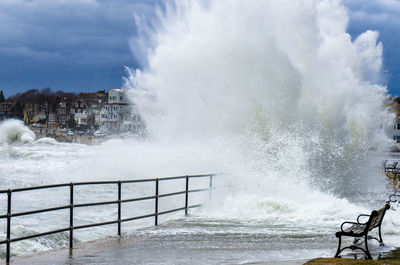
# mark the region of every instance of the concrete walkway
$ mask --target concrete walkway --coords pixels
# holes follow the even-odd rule
[[[199,246],[200,242],[185,242],[183,245],[174,238],[164,238],[147,234],[137,234],[134,236],[118,238],[112,237],[104,240],[78,245],[71,251],[67,248],[58,249],[31,256],[12,258],[11,264],[54,264],[58,265],[65,264],[267,264],[294,265],[303,264],[308,260],[278,261],[268,261],[268,255],[266,252],[264,258],[260,258],[260,251],[245,249],[213,248],[205,246]]]

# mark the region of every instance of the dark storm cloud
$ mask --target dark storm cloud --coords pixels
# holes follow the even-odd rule
[[[372,1],[358,0],[345,0],[344,3],[349,9],[350,20],[349,23],[349,31],[352,36],[355,37],[367,30],[377,30],[380,34],[380,40],[383,44],[384,48],[384,68],[390,71],[384,79],[388,80],[387,85],[390,93],[396,95],[400,96],[400,51],[398,47],[400,47],[400,1],[396,0],[376,0]]]
[[[129,46],[129,39],[136,35],[135,15],[151,19],[155,14],[156,7],[161,4],[161,0],[29,0],[1,0],[0,5],[0,87],[9,96],[19,91],[23,91],[34,87],[39,88],[50,86],[55,89],[78,90],[84,89],[89,90],[104,89],[120,85],[125,65],[137,66]]]
[[[79,91],[83,90],[90,91],[109,88],[121,85],[125,65],[133,67],[141,66],[138,61],[144,59],[143,47],[130,47],[130,43],[136,45],[131,40],[137,33],[137,28],[135,22],[135,15],[140,17],[145,23],[155,19],[158,5],[162,10],[164,1],[171,4],[172,0],[0,0],[0,90],[5,90],[6,96],[32,88],[41,88],[49,86],[56,90],[58,89]],[[400,95],[400,53],[398,48],[400,44],[400,0],[376,0],[372,1],[358,0],[343,0],[344,4],[348,7],[350,16],[349,30],[353,38],[368,29],[380,31],[380,39],[384,46],[384,66],[391,72],[387,75],[389,90],[394,94]],[[147,44],[136,42],[138,46]]]

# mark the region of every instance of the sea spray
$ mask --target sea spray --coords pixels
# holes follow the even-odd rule
[[[210,157],[218,153],[220,158],[231,160],[224,170],[235,173],[227,180],[235,183],[236,189],[241,190],[244,176],[247,183],[256,186],[267,184],[275,189],[299,182],[306,186],[315,186],[322,191],[338,194],[354,181],[358,182],[358,172],[369,151],[386,145],[387,138],[379,127],[382,122],[391,118],[383,106],[386,93],[385,87],[375,84],[382,64],[382,44],[377,42],[378,34],[369,30],[353,40],[346,31],[348,20],[347,9],[338,1],[223,1],[192,1],[178,2],[160,20],[159,31],[149,32],[152,47],[148,53],[148,67],[143,70],[131,71],[125,86],[132,89],[132,96],[137,102],[147,123],[149,135],[159,142],[179,142],[188,146],[198,141],[212,149]],[[193,150],[194,157],[201,150]],[[236,153],[229,153],[233,148]],[[229,167],[234,162],[236,166]],[[277,195],[272,191],[271,196]]]
[[[145,32],[149,39],[148,61],[144,70],[129,70],[126,84],[146,121],[149,138],[165,148],[151,151],[168,160],[166,169],[173,169],[179,163],[185,172],[195,170],[196,161],[207,169],[226,173],[215,180],[216,191],[210,208],[205,209],[200,216],[222,222],[230,220],[234,223],[240,221],[277,225],[308,227],[312,224],[332,235],[341,221],[354,219],[357,214],[370,212],[372,208],[381,207],[386,198],[385,181],[379,170],[381,155],[376,154],[387,147],[389,140],[380,126],[391,122],[393,117],[385,108],[386,88],[379,84],[383,45],[377,41],[379,34],[370,30],[353,39],[347,32],[348,15],[345,7],[338,1],[222,1],[196,1],[176,2],[176,9],[170,8],[159,20],[158,30]],[[398,214],[393,213],[386,226],[393,227]],[[178,149],[186,151],[177,156]],[[272,228],[267,232],[273,234],[276,229]],[[179,157],[179,162],[172,160]]]
[[[29,128],[24,125],[22,121],[18,120],[10,119],[11,120],[6,120],[0,124],[0,144],[19,144],[30,143],[34,142],[35,138],[35,134]]]

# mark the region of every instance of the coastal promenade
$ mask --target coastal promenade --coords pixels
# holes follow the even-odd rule
[[[323,258],[312,260],[299,258],[292,260],[287,260],[279,259],[271,261],[268,251],[262,244],[259,248],[233,247],[228,241],[225,248],[217,247],[219,238],[215,237],[208,243],[202,240],[190,240],[190,237],[183,235],[167,236],[153,234],[164,227],[160,226],[160,228],[148,228],[147,231],[138,231],[128,236],[118,237],[110,237],[105,239],[77,245],[71,252],[68,248],[63,248],[29,256],[13,258],[10,264],[20,264],[24,265],[39,264],[52,264],[56,265],[75,264],[164,264],[239,264],[292,265],[308,264],[312,265],[331,264],[400,264],[400,250],[396,250],[390,253],[385,254],[385,259],[381,260],[365,260],[355,259],[351,257],[343,259],[331,258]]]
[[[257,264],[298,265],[303,264],[308,260],[280,260],[268,261],[269,257],[265,249],[249,249],[229,248],[229,242],[226,248],[215,247],[217,242],[207,242],[200,240],[190,240],[190,237],[180,236],[169,236],[155,235],[151,233],[143,233],[143,231],[131,235],[119,238],[113,237],[93,242],[78,245],[70,252],[69,248],[64,248],[45,252],[41,254],[22,257],[12,259],[11,264],[52,264],[56,265],[73,264],[183,264]],[[151,229],[154,233],[157,228]],[[216,237],[214,240],[221,240]]]

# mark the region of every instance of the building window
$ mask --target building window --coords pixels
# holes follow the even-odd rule
[[[77,109],[77,113],[81,113],[81,109]]]
[[[397,130],[400,130],[400,123],[397,123]]]
[[[74,114],[75,112],[75,110],[73,109],[71,109],[71,114]]]
[[[77,103],[75,103],[75,107],[78,107],[80,105]]]
[[[123,100],[123,98],[124,97],[120,96],[120,100]]]

